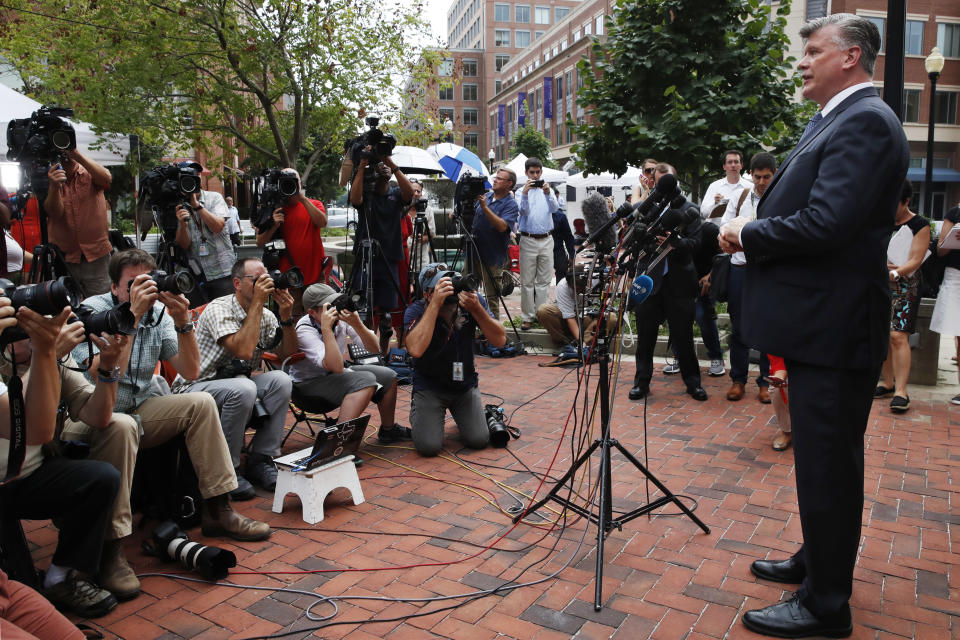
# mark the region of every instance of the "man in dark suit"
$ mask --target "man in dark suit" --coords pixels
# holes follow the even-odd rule
[[[675,246],[665,259],[660,261],[649,274],[654,281],[651,295],[636,308],[637,328],[636,370],[633,387],[629,392],[629,399],[636,400],[648,396],[653,369],[653,355],[660,326],[666,318],[670,329],[670,336],[681,370],[681,376],[690,395],[698,401],[705,401],[708,396],[702,387],[698,360],[694,348],[692,327],[695,316],[695,308],[699,280],[691,257],[699,250],[699,208],[682,197],[682,203],[671,207],[678,210],[677,214],[693,220],[680,237],[668,240]],[[657,165],[655,176],[657,181],[668,172],[676,175],[675,169],[665,163]],[[691,208],[696,210],[696,214],[689,213]]]
[[[892,230],[899,189],[908,168],[908,145],[899,119],[880,99],[871,82],[875,58],[881,42],[877,27],[863,17],[837,13],[805,24],[799,33],[806,41],[804,57],[799,63],[804,95],[822,107],[759,201],[757,221],[733,221],[721,230],[721,247],[728,252],[743,249],[747,258],[742,327],[747,342],[759,350],[784,357],[789,375],[798,503],[804,543],[795,555],[784,561],[758,560],[750,568],[760,579],[803,584],[791,600],[743,614],[744,624],[753,631],[781,637],[845,637],[853,633],[849,602],[860,535],[863,500],[863,440],[879,370],[885,355],[889,327],[890,299],[885,251]]]

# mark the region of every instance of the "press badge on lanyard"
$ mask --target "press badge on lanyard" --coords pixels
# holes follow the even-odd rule
[[[209,255],[209,250],[206,242],[201,242],[199,245],[198,252],[199,256],[205,257]]]
[[[463,362],[456,361],[458,362],[453,362],[453,367],[452,376],[454,381],[458,382],[462,382],[464,379],[464,367]]]

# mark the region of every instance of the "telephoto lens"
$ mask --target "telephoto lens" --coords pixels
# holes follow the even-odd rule
[[[504,417],[504,412],[502,408],[494,405],[485,405],[485,415],[488,427],[490,440],[491,445],[496,448],[502,448],[506,447],[510,439],[510,434],[503,421]]]
[[[0,278],[0,288],[5,296],[10,299],[14,310],[24,306],[42,315],[58,315],[67,305],[76,308],[83,299],[83,295],[75,281],[69,277],[61,277],[57,279],[18,287],[9,280]]]
[[[74,309],[77,317],[84,325],[84,331],[86,335],[100,335],[104,333],[111,335],[121,334],[132,335],[136,334],[136,319],[130,309],[130,302],[125,302],[113,308],[98,312],[87,306],[82,304]]]
[[[149,273],[150,278],[155,281],[159,292],[166,291],[178,295],[188,293],[193,291],[196,285],[196,281],[192,274],[188,271],[183,270],[170,274],[162,270],[154,270]]]
[[[299,288],[303,285],[304,279],[301,270],[297,267],[293,267],[284,273],[277,269],[270,271],[270,275],[273,281],[275,289]]]
[[[157,526],[153,533],[154,551],[163,559],[169,561],[179,561],[184,567],[197,571],[205,580],[215,581],[223,579],[228,575],[229,569],[236,566],[236,557],[234,553],[217,547],[208,546],[190,541],[186,533],[181,530],[173,521],[166,521]]]

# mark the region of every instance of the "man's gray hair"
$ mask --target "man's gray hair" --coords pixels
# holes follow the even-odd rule
[[[829,25],[837,25],[839,33],[834,39],[834,43],[841,48],[859,47],[861,51],[859,62],[861,67],[872,77],[874,72],[875,63],[881,43],[881,37],[878,27],[871,21],[863,17],[847,13],[838,13],[815,19],[804,24],[800,30],[800,36],[805,40],[821,29]]]

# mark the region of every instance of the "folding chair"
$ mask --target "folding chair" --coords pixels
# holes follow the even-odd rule
[[[309,430],[311,437],[315,437],[316,433],[311,422],[311,413],[316,421],[316,415],[321,415],[325,426],[332,426],[337,424],[337,419],[327,415],[339,408],[339,405],[319,399],[305,396],[299,392],[296,384],[294,384],[289,405],[290,410],[295,419],[281,443],[282,448],[287,440],[301,422],[305,423]],[[282,361],[277,355],[271,352],[264,352],[263,357],[264,366],[272,370],[281,370],[288,373],[290,366],[294,363],[304,359],[305,354],[301,352],[296,353]]]

